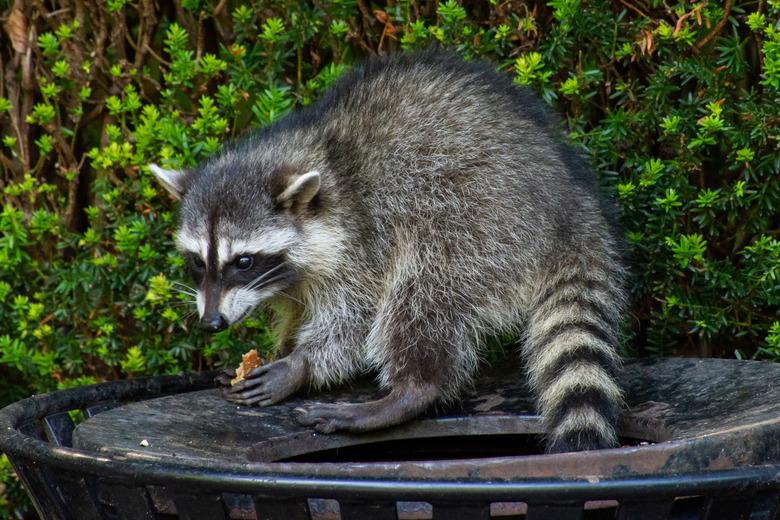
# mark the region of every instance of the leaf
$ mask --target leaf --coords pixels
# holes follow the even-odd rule
[[[396,30],[389,15],[385,12],[378,9],[374,11],[375,18],[381,23],[384,24],[384,36],[394,37]]]
[[[642,29],[642,37],[640,43],[640,49],[642,53],[651,56],[655,48],[653,33],[653,31],[646,29]]]
[[[22,8],[23,0],[16,0],[6,23],[6,30],[9,35],[14,50],[18,53],[25,54],[28,49],[28,32],[27,19]]]

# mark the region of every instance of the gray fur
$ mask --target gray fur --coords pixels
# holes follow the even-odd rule
[[[524,333],[522,353],[548,429],[548,450],[559,451],[616,446],[615,426],[622,396],[614,378],[621,364],[615,350],[625,301],[622,243],[610,207],[600,195],[591,171],[563,140],[558,127],[536,98],[484,64],[464,62],[449,53],[429,52],[373,60],[345,75],[319,102],[262,131],[231,144],[185,176],[179,244],[187,251],[195,240],[205,263],[210,243],[230,255],[256,251],[233,251],[227,243],[272,244],[285,259],[282,279],[264,287],[262,297],[242,299],[233,287],[230,305],[254,307],[261,298],[279,312],[281,349],[288,355],[231,395],[238,403],[273,404],[306,383],[319,387],[338,383],[371,368],[377,371],[379,385],[392,390],[386,399],[361,408],[308,410],[301,420],[326,432],[336,429],[365,430],[407,420],[437,401],[454,400],[476,371],[484,338],[501,332]],[[307,172],[318,172],[316,185],[304,178],[300,204],[279,203],[278,196]],[[219,270],[233,258],[217,258],[201,286],[201,298],[210,293],[202,286],[223,282]],[[284,379],[297,382],[275,392],[261,389]]]

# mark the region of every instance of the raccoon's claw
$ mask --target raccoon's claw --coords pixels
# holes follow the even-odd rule
[[[223,368],[218,375],[214,379],[215,382],[224,386],[228,386],[231,384],[231,380],[236,377],[236,373],[235,369],[231,368]]]
[[[257,387],[246,390],[242,392],[235,393],[228,390],[224,393],[224,397],[228,400],[239,405],[250,406],[268,406],[276,403],[279,400],[274,400],[274,396],[268,393],[262,385]]]

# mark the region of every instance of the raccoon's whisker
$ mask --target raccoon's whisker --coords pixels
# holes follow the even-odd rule
[[[179,301],[170,303],[169,306],[174,307],[172,306],[192,305],[196,305],[196,300],[182,300],[184,301]]]
[[[179,293],[184,294],[195,297],[197,296],[197,293],[193,292],[190,292],[186,290],[174,287],[173,287],[170,289]]]
[[[252,280],[243,287],[247,288],[250,288],[260,282],[264,279],[271,274],[283,264],[281,264],[270,270],[263,273],[254,279]]]
[[[262,281],[262,283],[255,285],[251,287],[244,287],[248,290],[260,290],[277,281],[284,278],[284,275],[279,275],[277,276],[270,278],[272,279]]]
[[[268,280],[266,280],[259,284],[246,288],[249,290],[259,290],[264,288],[278,280],[282,278],[281,276],[277,277],[274,277]]]
[[[252,290],[265,286],[273,281],[277,280],[283,275],[277,275],[268,279],[264,279],[253,282],[244,286],[245,289]]]
[[[285,265],[283,261],[282,263],[271,269],[263,273],[256,278],[249,282],[245,287],[246,288],[251,290],[252,289],[265,278]]]
[[[192,292],[196,292],[196,289],[184,283],[178,281],[172,280],[170,283],[173,285],[177,285]]]
[[[243,288],[248,290],[252,290],[258,286],[259,285],[263,283],[263,280],[259,278],[256,279],[246,284]]]
[[[279,295],[280,294],[299,304],[305,308],[305,304],[300,300],[294,297],[283,291],[279,291]]]

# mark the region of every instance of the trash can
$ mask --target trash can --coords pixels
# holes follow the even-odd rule
[[[43,519],[104,519],[478,519],[776,519],[780,494],[780,365],[774,363],[704,359],[627,360],[623,377],[628,402],[620,426],[623,447],[600,451],[546,455],[542,453],[540,418],[534,413],[520,366],[483,374],[458,405],[434,410],[420,419],[392,429],[360,435],[343,434],[321,435],[294,422],[292,409],[312,401],[359,401],[378,397],[370,385],[302,396],[269,408],[241,407],[223,400],[209,373],[165,376],[101,384],[30,397],[0,410],[0,450],[8,455]]]

